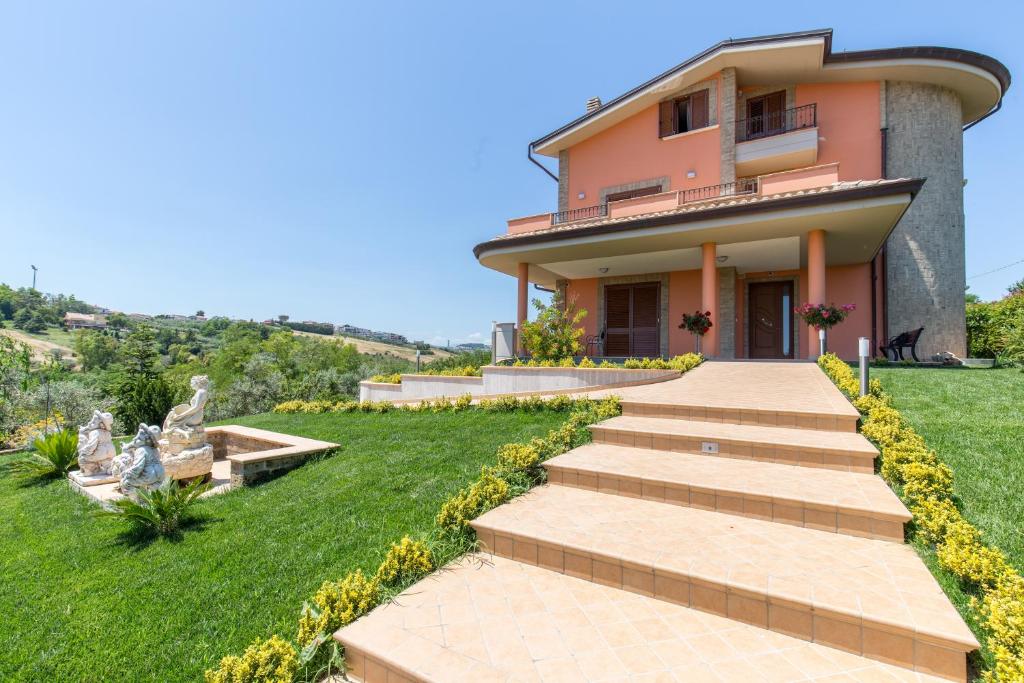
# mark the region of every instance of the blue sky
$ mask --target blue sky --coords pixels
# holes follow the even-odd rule
[[[475,264],[471,246],[502,231],[505,219],[554,209],[557,185],[524,158],[527,142],[580,114],[588,97],[610,98],[721,39],[832,26],[836,51],[935,43],[992,54],[1022,80],[1021,5],[986,3],[967,9],[960,3],[783,3],[774,11],[721,11],[721,5],[677,2],[639,6],[591,2],[495,3],[185,2],[21,3],[0,5],[0,280],[19,287],[31,283],[30,263],[39,266],[40,290],[72,292],[87,300],[130,312],[206,313],[261,319],[280,314],[398,331],[419,339],[471,341],[488,332],[491,320],[515,317],[515,282]],[[1002,111],[965,135],[968,277],[1024,258],[1024,231],[1020,211],[1022,84],[1011,87]],[[969,281],[972,291],[991,299],[1024,274],[1024,263]]]

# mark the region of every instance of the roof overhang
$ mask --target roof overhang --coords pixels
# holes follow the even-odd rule
[[[978,120],[998,105],[1011,80],[1008,69],[998,61],[981,53],[942,47],[910,47],[836,53],[831,52],[832,30],[824,29],[803,32],[723,41],[614,99],[599,108],[532,142],[531,149],[536,153],[554,157],[561,151],[636,114],[681,89],[709,78],[728,67],[736,68],[738,83],[745,85],[790,83],[907,80],[945,86],[956,92],[962,100],[964,125]]]
[[[804,239],[809,230],[824,229],[827,233],[826,261],[830,265],[843,265],[868,262],[875,256],[923,184],[924,179],[911,179],[829,192],[809,193],[748,203],[730,203],[694,212],[639,216],[625,220],[497,238],[476,246],[473,251],[482,265],[509,275],[516,275],[518,263],[530,263],[529,280],[551,288],[557,281],[579,273],[600,260],[692,249],[706,242],[733,245],[791,238]],[[638,268],[644,259],[631,259]],[[679,270],[688,269],[681,260]]]

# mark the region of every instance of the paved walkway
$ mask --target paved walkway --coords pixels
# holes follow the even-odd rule
[[[902,540],[909,512],[871,468],[877,452],[856,430],[857,413],[814,364],[707,363],[676,381],[619,390],[625,414],[591,427],[595,442],[548,461],[549,483],[473,521],[483,551],[452,564],[338,633],[354,676],[369,683],[404,681],[965,681],[967,653],[979,645],[919,558]]]

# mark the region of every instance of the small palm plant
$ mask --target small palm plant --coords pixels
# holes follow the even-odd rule
[[[11,461],[5,468],[16,476],[41,479],[57,478],[65,476],[68,471],[77,464],[78,434],[72,430],[62,429],[37,438],[33,444],[34,450],[26,457]]]
[[[167,480],[159,487],[151,491],[138,492],[138,501],[127,498],[120,499],[111,503],[112,509],[97,513],[106,516],[115,516],[126,520],[135,526],[162,536],[173,536],[193,517],[189,513],[189,509],[201,495],[209,489],[210,485],[198,479],[183,488],[172,480]]]

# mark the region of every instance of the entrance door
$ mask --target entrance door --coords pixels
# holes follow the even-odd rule
[[[749,288],[749,358],[793,358],[793,302],[791,282],[766,282],[764,283],[750,283]]]
[[[606,331],[604,349],[604,355],[624,357],[660,357],[660,283],[643,283],[627,285],[610,285],[605,288],[605,311]]]

